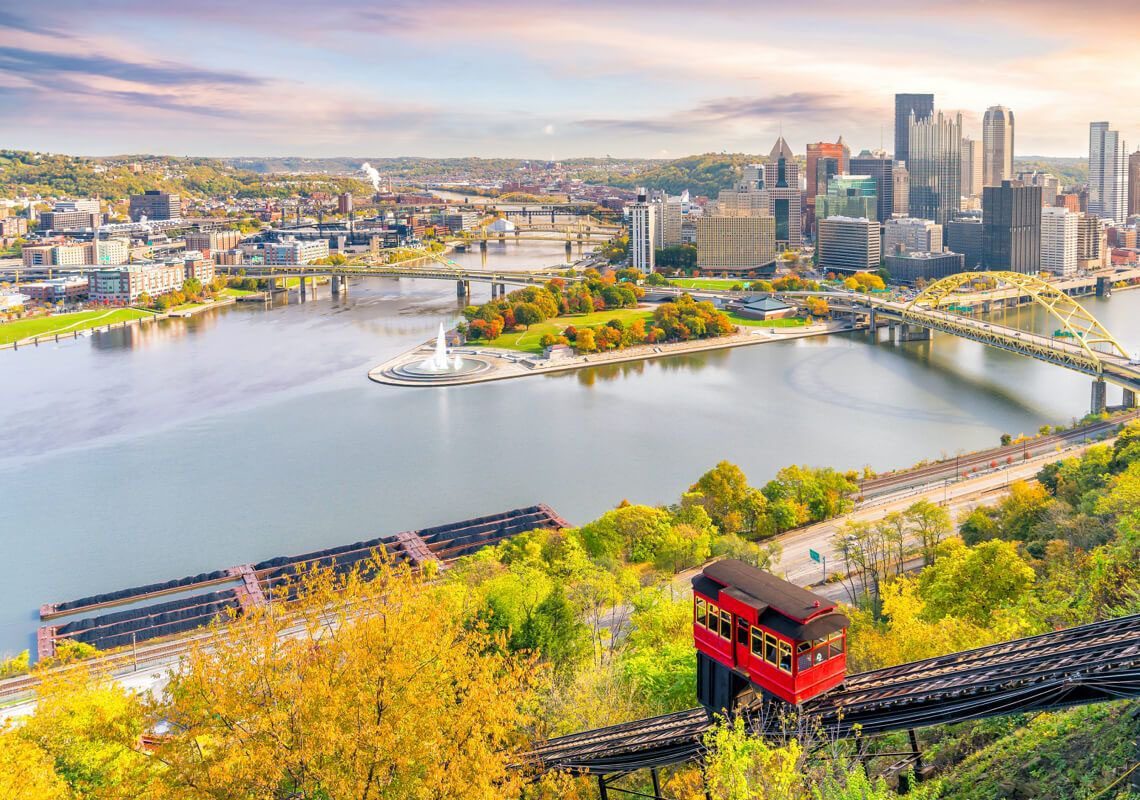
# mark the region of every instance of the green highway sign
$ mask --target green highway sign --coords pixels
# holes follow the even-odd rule
[[[819,563],[822,561],[821,555],[816,551],[812,549],[809,549],[809,555],[812,561]]]

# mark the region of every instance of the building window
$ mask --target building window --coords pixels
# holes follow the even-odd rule
[[[695,618],[696,624],[703,627],[706,626],[706,604],[704,600],[698,597],[695,602]]]
[[[720,636],[731,642],[732,630],[732,616],[730,612],[722,609],[720,612]]]
[[[752,655],[758,658],[762,658],[763,646],[763,634],[761,630],[755,627],[751,627],[751,639],[750,648]]]

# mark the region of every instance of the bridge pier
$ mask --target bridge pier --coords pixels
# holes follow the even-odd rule
[[[1127,410],[1137,408],[1136,397],[1136,391],[1129,389],[1123,389],[1123,400],[1122,405]]]
[[[1090,412],[1092,415],[1104,414],[1107,409],[1107,388],[1104,379],[1098,379],[1092,382]]]
[[[340,294],[341,288],[341,278],[337,275],[331,275],[331,293],[333,297],[335,297]]]
[[[869,325],[868,329],[871,337],[872,342],[877,341],[877,316],[875,307],[873,305],[869,311]]]
[[[908,323],[899,323],[897,331],[897,341],[901,342],[918,341],[926,341],[931,339],[931,330],[920,326],[913,326]]]
[[[469,281],[463,280],[458,280],[456,288],[458,298],[464,298],[470,296],[470,285]]]
[[[1103,277],[1097,277],[1095,287],[1096,285],[1095,294],[1098,297],[1110,297],[1112,292],[1112,287],[1110,279]]]
[[[486,252],[488,248],[488,243],[486,238],[483,238],[480,242],[480,251]]]

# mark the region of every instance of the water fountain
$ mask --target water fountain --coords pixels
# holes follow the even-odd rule
[[[449,355],[444,324],[440,323],[432,355],[421,361],[402,364],[388,369],[392,376],[405,380],[439,383],[468,376],[482,372],[490,368],[490,364],[483,359],[470,356],[464,357],[457,353]]]
[[[459,370],[462,366],[462,360],[458,354],[455,355],[454,366],[449,360],[447,355],[446,338],[444,326],[441,321],[436,339],[434,355],[420,363],[419,369],[425,372],[443,373],[453,370]]]

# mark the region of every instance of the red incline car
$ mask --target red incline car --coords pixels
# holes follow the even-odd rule
[[[847,616],[836,610],[836,603],[735,559],[722,561],[710,565],[693,579],[694,601],[694,639],[698,654],[698,699],[710,712],[731,711],[751,693],[797,705],[841,684],[845,680]]]

